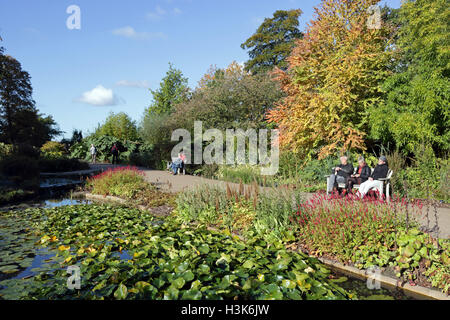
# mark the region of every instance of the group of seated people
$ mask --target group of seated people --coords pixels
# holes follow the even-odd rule
[[[177,175],[178,171],[178,169],[183,170],[185,165],[186,157],[186,156],[182,150],[178,155],[178,157],[172,162],[171,167],[172,170],[174,175]]]
[[[364,158],[360,157],[358,160],[358,166],[355,172],[352,163],[348,163],[348,159],[345,155],[340,158],[340,163],[337,167],[333,168],[333,171],[328,181],[327,189],[328,193],[334,191],[339,193],[338,183],[345,183],[345,189],[341,191],[344,194],[353,194],[353,186],[356,184],[360,185],[358,194],[362,199],[371,189],[375,188],[381,195],[383,188],[383,183],[378,179],[386,178],[389,170],[386,156],[380,156],[378,160],[378,164],[372,172],[370,167],[366,163]]]

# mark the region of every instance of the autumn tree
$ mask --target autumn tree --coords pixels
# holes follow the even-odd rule
[[[389,42],[387,36],[390,32],[388,24],[382,23],[379,30],[368,24],[369,13],[368,8],[378,2],[361,0],[323,0],[319,7],[315,9],[315,16],[308,27],[304,38],[297,41],[291,55],[288,59],[289,67],[287,71],[276,69],[275,74],[287,96],[272,110],[268,112],[268,120],[278,125],[280,129],[280,140],[281,146],[298,152],[303,155],[318,155],[321,159],[332,153],[355,149],[363,150],[366,148],[364,139],[368,130],[367,111],[370,106],[380,104],[381,94],[380,83],[389,73],[387,66],[391,55]]]
[[[298,29],[299,23],[299,17],[303,12],[299,9],[294,10],[279,10],[275,12],[272,18],[266,18],[254,34],[241,45],[241,49],[249,49],[249,53],[250,60],[245,63],[245,70],[254,73],[264,72],[272,69],[276,66],[282,69],[286,69],[287,63],[285,60],[290,54],[296,40],[303,36],[302,32]]]

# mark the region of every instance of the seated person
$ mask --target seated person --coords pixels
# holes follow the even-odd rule
[[[347,179],[353,173],[354,169],[352,164],[348,163],[348,158],[345,156],[340,157],[340,163],[337,167],[335,167],[333,172],[329,178],[327,188],[327,192],[330,192],[334,190],[337,190],[338,186],[338,183],[346,183]]]
[[[360,157],[358,160],[358,166],[355,174],[352,174],[347,180],[346,185],[347,193],[350,194],[352,193],[353,185],[356,184],[361,185],[359,184],[363,183],[368,180],[368,179],[371,174],[371,170],[369,166],[368,167],[365,161],[364,157]]]
[[[178,171],[178,169],[183,169],[184,167],[184,162],[186,158],[186,157],[183,152],[181,152],[178,154],[178,158],[172,163],[172,168],[174,175],[177,175]]]
[[[178,156],[180,160],[181,159],[182,160],[181,165],[181,170],[184,170],[186,158],[186,156],[183,151],[181,151]]]
[[[383,182],[378,179],[386,178],[389,170],[386,156],[380,156],[378,163],[374,170],[366,182],[362,183],[359,188],[358,194],[362,199],[372,188],[376,188],[381,195],[382,193]]]

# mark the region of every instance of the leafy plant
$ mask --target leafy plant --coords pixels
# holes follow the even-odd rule
[[[53,141],[48,141],[40,148],[41,154],[44,158],[55,159],[63,157],[66,153],[65,146],[61,143]]]
[[[276,239],[284,239],[286,235],[290,223],[289,218],[296,202],[301,200],[299,193],[294,190],[288,188],[284,189],[274,189],[262,191],[256,184],[249,186],[245,186],[240,183],[239,189],[228,186],[225,188],[218,186],[200,186],[193,190],[188,190],[180,193],[177,198],[176,202],[177,204],[176,213],[183,222],[190,222],[194,221],[216,226],[229,231],[251,236],[255,234],[262,236],[272,237]]]
[[[154,299],[294,299],[352,299],[351,295],[327,278],[330,272],[316,259],[301,253],[288,252],[281,243],[268,243],[257,238],[245,243],[224,234],[209,231],[203,226],[194,227],[181,224],[172,218],[159,222],[147,212],[129,208],[106,205],[77,205],[42,210],[38,209],[27,210],[23,215],[38,233],[39,240],[36,249],[44,249],[54,254],[48,265],[40,267],[27,279],[8,279],[0,282],[0,294],[7,299]],[[81,286],[79,290],[67,289],[67,266],[80,266]],[[7,215],[14,216],[14,212]]]
[[[132,200],[138,204],[143,204],[151,207],[158,206],[169,203],[172,201],[173,196],[159,191],[153,186],[145,181],[144,176],[145,176],[144,172],[134,167],[126,166],[128,167],[118,167],[113,169],[109,169],[100,174],[88,179],[86,183],[86,188],[94,194],[115,196],[123,198],[127,200]]]

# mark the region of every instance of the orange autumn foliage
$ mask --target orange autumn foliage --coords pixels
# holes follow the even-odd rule
[[[390,44],[388,40],[389,25],[382,23],[380,29],[369,29],[367,23],[369,16],[368,8],[379,1],[373,0],[324,0],[316,10],[314,19],[309,23],[304,38],[297,41],[296,45],[288,59],[289,67],[286,72],[279,69],[274,70],[274,77],[281,83],[282,89],[287,95],[278,105],[267,114],[268,121],[277,124],[280,130],[280,143],[282,148],[289,149],[305,155],[318,155],[321,159],[332,153],[350,150],[365,150],[364,138],[368,130],[366,113],[369,106],[377,104],[381,97],[380,83],[389,73],[387,66],[391,55]]]

